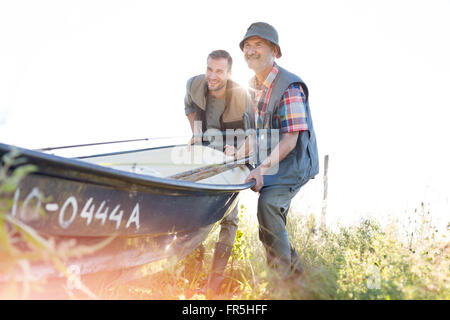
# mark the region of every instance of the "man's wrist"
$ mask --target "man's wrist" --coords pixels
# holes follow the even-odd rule
[[[270,165],[271,161],[270,163],[270,158],[266,158],[261,164],[259,167],[260,169],[261,174],[263,175],[269,170],[271,166]]]

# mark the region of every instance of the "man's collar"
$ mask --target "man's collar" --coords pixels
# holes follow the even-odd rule
[[[278,73],[279,69],[276,63],[274,62],[271,72],[268,75],[265,80],[262,84],[263,88],[258,82],[256,76],[253,77],[251,81],[251,85],[253,88],[260,89],[268,89],[271,85],[275,78]]]

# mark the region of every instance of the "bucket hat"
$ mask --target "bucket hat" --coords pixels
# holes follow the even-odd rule
[[[282,56],[281,49],[279,45],[278,34],[275,28],[269,24],[264,22],[257,22],[250,25],[242,41],[241,41],[239,45],[242,51],[243,49],[245,40],[251,37],[256,36],[271,42],[278,47],[278,53],[277,58],[280,58]]]

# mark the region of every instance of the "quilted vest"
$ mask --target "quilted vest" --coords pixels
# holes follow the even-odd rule
[[[279,72],[274,80],[272,90],[264,116],[263,123],[263,128],[256,129],[274,129],[273,120],[280,102],[284,93],[291,84],[296,83],[300,84],[305,94],[306,100],[306,119],[309,131],[305,131],[299,132],[297,143],[295,148],[279,163],[278,170],[275,174],[264,175],[264,186],[277,185],[302,185],[319,173],[319,169],[318,152],[316,138],[309,105],[309,93],[306,85],[301,78],[278,66]],[[252,122],[252,127],[255,128],[254,124],[255,120],[254,110],[247,110],[245,117],[247,124]],[[282,132],[278,131],[280,141],[282,138]],[[268,143],[269,148],[270,150],[270,143]],[[268,137],[270,141],[270,135]]]
[[[247,106],[250,102],[248,95],[245,89],[241,87],[232,80],[227,80],[225,109],[220,119],[221,127],[221,131],[225,131],[227,129],[244,129],[243,114],[247,108]],[[203,127],[203,132],[206,131],[206,123],[205,114],[208,90],[205,75],[198,75],[188,80],[187,85],[187,90],[188,100],[196,111],[196,121],[202,121]]]

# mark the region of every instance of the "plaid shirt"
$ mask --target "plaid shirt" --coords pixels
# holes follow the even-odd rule
[[[278,106],[274,111],[272,124],[275,129],[280,129],[282,133],[301,131],[308,131],[308,126],[306,120],[306,108],[305,103],[306,97],[301,87],[297,82],[289,86],[285,92]],[[273,86],[273,82],[279,70],[275,62],[273,67],[266,79],[262,84],[258,84],[256,77],[253,78],[250,85],[254,90],[254,94],[253,101],[255,106],[256,122],[257,128],[262,128],[264,116]]]

